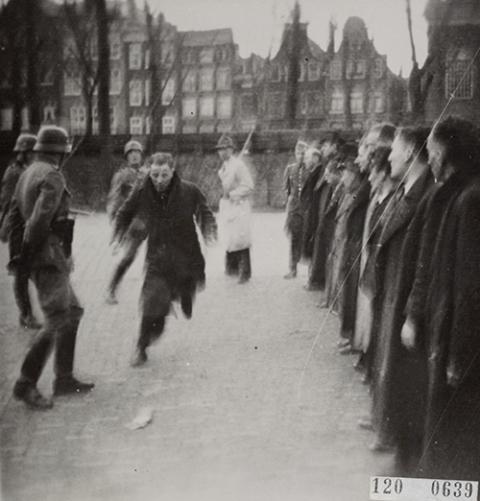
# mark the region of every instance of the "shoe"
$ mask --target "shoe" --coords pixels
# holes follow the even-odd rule
[[[116,297],[114,292],[108,292],[105,299],[106,304],[110,305],[114,305],[118,304],[118,301]]]
[[[37,330],[41,328],[42,324],[31,314],[23,316],[24,315],[20,316],[19,321],[20,326],[24,328],[29,329]]]
[[[54,383],[54,395],[57,396],[72,394],[88,393],[96,386],[92,383],[85,383],[81,382],[72,376],[67,377],[57,378]]]
[[[364,385],[369,385],[371,381],[370,376],[368,374],[364,374],[361,379],[361,383]]]
[[[15,398],[24,402],[30,408],[34,410],[47,410],[53,408],[53,402],[49,399],[43,397],[36,387],[32,384],[27,382],[17,381],[14,387],[13,393]]]
[[[283,276],[285,277],[282,278],[287,279],[291,279],[296,278],[297,274],[297,271],[293,270],[290,271],[290,272]]]
[[[340,339],[337,344],[337,347],[340,348],[344,347],[350,344],[350,340],[348,339]]]
[[[359,419],[357,423],[358,427],[365,430],[372,431],[374,430],[373,424],[371,418],[367,417],[366,417]]]
[[[137,348],[131,360],[130,365],[133,367],[138,367],[142,366],[146,363],[147,359],[146,349],[142,348]]]
[[[241,276],[238,281],[238,284],[243,284],[248,282],[249,281],[249,277]]]
[[[360,357],[353,365],[354,370],[361,373],[365,370],[365,364],[362,358]]]

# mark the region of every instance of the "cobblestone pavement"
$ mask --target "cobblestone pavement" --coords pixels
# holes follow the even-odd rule
[[[244,286],[223,275],[223,256],[221,245],[207,250],[207,289],[198,296],[192,321],[185,320],[179,311],[169,318],[165,335],[150,351],[149,363],[142,369],[132,369],[128,364],[137,331],[137,305],[142,269],[141,254],[123,283],[117,307],[104,304],[103,293],[114,259],[108,246],[109,230],[105,216],[77,217],[74,283],[86,311],[79,335],[76,359],[77,375],[96,381],[96,388],[89,396],[56,398],[53,410],[43,413],[33,412],[11,398],[11,391],[22,357],[34,333],[19,328],[8,275],[0,273],[0,322],[1,376],[0,385],[2,492],[4,501],[168,500],[250,501],[257,500],[367,500],[370,475],[383,473],[390,468],[391,456],[373,455],[366,449],[372,435],[356,428],[357,419],[368,411],[369,398],[352,366],[352,358],[335,354],[338,319],[317,307],[319,295],[304,290],[305,268],[296,280],[283,280],[287,259],[287,243],[283,230],[283,214],[255,214],[255,245],[252,253],[253,279]],[[143,430],[131,431],[125,427],[143,406],[154,410],[153,422]],[[52,370],[50,362],[41,380],[40,390],[51,394]],[[0,251],[0,270],[5,270],[6,250],[4,245]]]

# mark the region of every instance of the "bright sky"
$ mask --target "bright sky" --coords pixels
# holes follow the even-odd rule
[[[147,0],[154,12],[163,12],[167,20],[182,30],[198,30],[231,27],[242,57],[247,57],[252,51],[266,58],[271,47],[273,56],[278,47],[284,22],[288,19],[295,0]],[[370,38],[373,38],[378,51],[387,55],[389,67],[396,73],[401,67],[406,77],[411,69],[411,54],[406,17],[405,0],[300,0],[302,21],[309,22],[309,37],[326,50],[328,39],[328,21],[332,17],[336,20],[338,27],[336,35],[337,48],[345,20],[351,15],[361,16],[366,22]],[[427,27],[423,14],[427,0],[411,0],[413,25],[418,60],[421,66],[426,56],[427,46]],[[136,0],[139,7],[143,7],[143,0]]]

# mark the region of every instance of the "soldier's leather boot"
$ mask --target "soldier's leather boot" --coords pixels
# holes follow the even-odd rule
[[[57,378],[54,383],[54,395],[59,396],[71,394],[77,394],[88,393],[96,386],[92,383],[85,383],[78,380],[72,376],[66,376]]]
[[[30,408],[34,410],[47,410],[53,408],[53,402],[49,399],[43,397],[36,387],[36,386],[29,382],[18,380],[15,385],[13,390],[13,394],[16,399],[22,401]]]

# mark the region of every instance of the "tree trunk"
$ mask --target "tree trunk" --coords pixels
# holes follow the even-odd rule
[[[109,99],[110,77],[110,59],[109,36],[109,22],[106,4],[106,0],[96,0],[97,41],[98,45],[98,110],[99,132],[101,139],[101,161],[104,167],[103,186],[104,193],[107,190],[112,176],[113,167],[110,138],[110,104]]]
[[[86,112],[86,124],[84,136],[87,138],[91,138],[93,131],[93,89],[90,90],[88,87],[88,79],[85,75],[82,78],[82,89],[84,101]]]
[[[26,24],[26,53],[27,75],[27,101],[29,104],[30,128],[35,131],[41,126],[40,102],[37,70],[38,58],[38,53],[37,48],[38,44],[37,27],[38,17],[40,14],[37,9],[37,0],[24,0],[24,12]]]
[[[98,105],[99,133],[102,137],[105,143],[110,143],[110,104],[109,99],[110,77],[110,59],[109,36],[109,23],[106,5],[106,0],[96,0],[97,27],[98,49],[98,70],[99,74],[98,93]]]
[[[295,123],[298,98],[298,81],[300,73],[300,32],[300,8],[298,2],[296,2],[293,13],[293,18],[290,36],[290,40],[287,39],[289,53],[287,87],[287,104],[286,108],[288,126],[291,130],[295,128]]]

